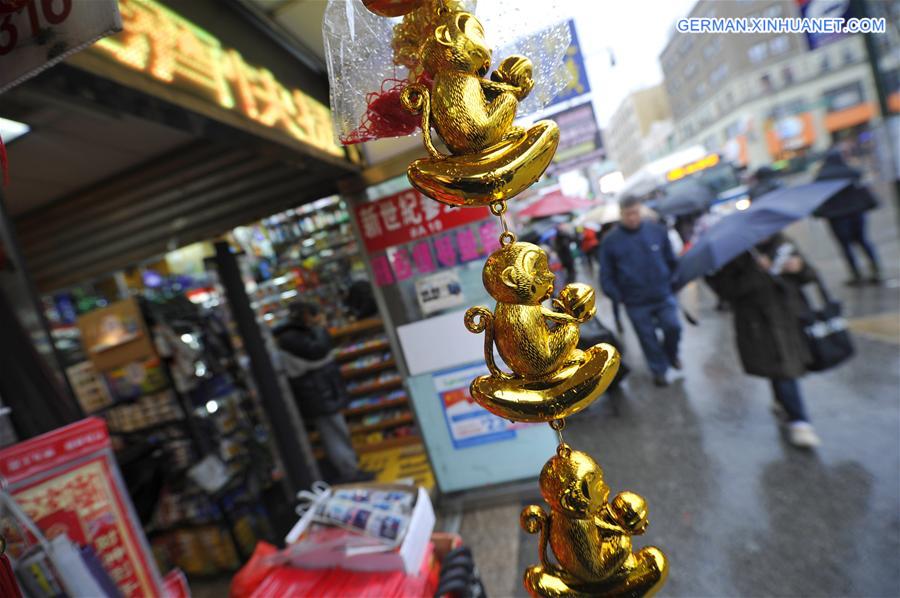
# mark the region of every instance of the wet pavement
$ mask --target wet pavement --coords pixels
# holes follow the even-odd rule
[[[888,285],[851,290],[841,284],[846,272],[822,222],[805,220],[788,231],[821,272],[835,295],[842,299],[855,331],[857,357],[838,369],[805,377],[801,384],[809,413],[824,444],[816,452],[791,448],[771,409],[771,392],[766,380],[746,376],[741,370],[733,338],[731,315],[715,311],[712,293],[701,287],[688,288],[681,301],[701,319],[698,327],[685,324],[682,351],[685,377],[666,388],[654,388],[629,324],[624,335],[625,359],[633,370],[624,393],[603,397],[589,410],[570,419],[564,437],[569,444],[592,454],[603,467],[612,491],[632,490],[647,498],[651,516],[649,531],[635,544],[660,546],[670,558],[671,573],[659,596],[900,596],[900,288],[900,253],[893,205],[885,205],[871,217],[873,237],[881,253]],[[521,575],[526,566],[537,563],[537,538],[521,532],[511,536],[509,527],[517,527],[522,500],[465,514],[461,531],[473,548],[490,596],[522,596]],[[599,316],[608,326],[613,323],[606,301]]]

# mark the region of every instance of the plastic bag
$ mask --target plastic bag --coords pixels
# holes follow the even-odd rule
[[[403,19],[381,17],[369,11],[360,0],[329,0],[323,19],[323,34],[330,86],[330,99],[336,137],[345,145],[383,138],[416,134],[419,126],[419,118],[404,111],[399,102],[400,92],[416,75],[411,76],[409,65],[415,62],[414,51],[394,48],[395,28]],[[532,61],[535,87],[519,106],[518,117],[526,116],[548,105],[567,85],[568,75],[564,67],[565,52],[570,42],[570,33],[566,20],[547,25],[547,15],[562,14],[559,0],[527,3],[515,0],[494,0],[478,3],[462,0],[458,3],[466,10],[473,11],[485,28],[488,43],[493,47],[493,67],[510,54],[523,54]]]

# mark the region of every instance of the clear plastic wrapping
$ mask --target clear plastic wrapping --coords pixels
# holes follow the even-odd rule
[[[418,120],[402,110],[399,105],[399,93],[409,80],[410,72],[407,66],[396,64],[392,44],[395,26],[403,19],[381,17],[369,11],[360,0],[329,0],[324,16],[323,33],[330,84],[330,98],[336,137],[344,144],[418,133]],[[512,54],[522,54],[533,61],[534,90],[519,106],[519,116],[524,116],[545,107],[566,86],[567,76],[564,66],[564,56],[570,41],[569,28],[559,9],[559,0],[536,3],[513,0],[487,0],[480,3],[460,1],[465,10],[473,11],[485,27],[487,40],[493,48],[493,68],[504,58]],[[559,22],[548,19],[548,15],[560,16]]]

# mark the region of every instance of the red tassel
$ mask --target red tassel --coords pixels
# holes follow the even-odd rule
[[[377,139],[409,135],[415,132],[420,126],[421,116],[410,113],[403,107],[400,100],[401,93],[409,81],[393,78],[383,80],[380,92],[372,92],[366,95],[367,108],[366,113],[359,127],[340,139],[344,146]],[[431,84],[428,80],[423,78],[422,83]]]

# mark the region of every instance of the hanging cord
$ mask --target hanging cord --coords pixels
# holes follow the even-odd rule
[[[510,229],[506,219],[507,205],[506,200],[499,200],[490,203],[490,210],[493,215],[497,216],[500,220],[502,231],[499,237],[501,246],[505,246],[516,242],[517,238],[515,234]]]
[[[556,419],[549,422],[550,427],[556,432],[560,448],[567,446],[564,441],[562,431],[565,427],[566,423],[564,419]]]

